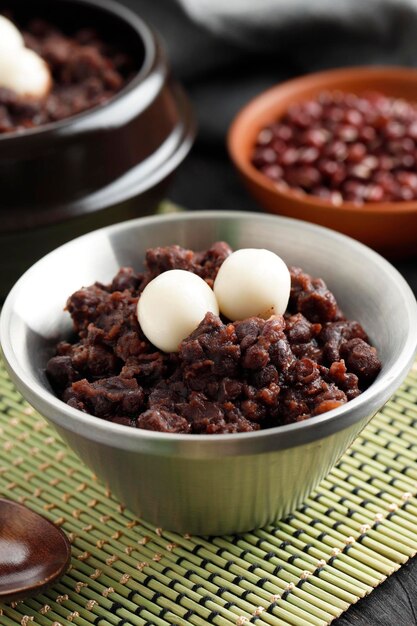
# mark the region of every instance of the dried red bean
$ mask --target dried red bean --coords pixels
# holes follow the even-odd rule
[[[267,128],[261,131],[258,136],[257,141],[258,145],[267,145],[272,142],[273,137],[273,133],[271,129]]]
[[[365,156],[367,152],[366,147],[363,143],[354,143],[348,148],[347,155],[347,160],[355,163],[359,163]]]
[[[310,145],[316,148],[322,147],[328,140],[330,136],[329,132],[321,128],[317,129],[313,128],[313,129],[308,130],[303,134],[302,139],[305,144]],[[417,128],[416,130],[416,137],[417,135]]]
[[[272,132],[274,137],[281,140],[285,142],[290,140],[293,136],[293,129],[289,126],[282,124],[276,124],[278,125],[272,127]]]
[[[310,164],[315,162],[318,158],[320,154],[317,148],[313,147],[307,147],[309,148],[304,148],[300,150],[299,157],[299,162],[303,164]]]
[[[276,153],[273,149],[268,147],[269,148],[260,148],[256,150],[253,156],[253,162],[256,167],[261,168],[267,165],[275,163],[277,159]]]
[[[284,166],[290,166],[294,164],[298,159],[299,154],[297,149],[293,148],[288,148],[281,156],[280,163]]]
[[[308,190],[320,184],[321,180],[321,175],[319,171],[315,167],[311,166],[302,166],[300,167],[296,167],[286,170],[286,179],[289,184],[294,187],[300,187],[301,189]]]
[[[366,202],[384,202],[409,201],[417,199],[417,105],[400,99],[389,98],[377,92],[358,95],[340,92],[321,92],[314,100],[293,104],[282,119],[261,130],[252,157],[252,163],[275,183],[277,187],[285,190],[288,186],[299,193],[307,193],[321,198],[335,205],[348,201],[360,205]]]
[[[383,188],[379,185],[370,185],[367,189],[365,196],[366,201],[371,202],[380,202],[384,200],[384,192]]]
[[[277,164],[273,164],[271,165],[267,165],[263,167],[261,171],[272,180],[278,181],[282,178],[283,172],[282,168],[278,165]]]

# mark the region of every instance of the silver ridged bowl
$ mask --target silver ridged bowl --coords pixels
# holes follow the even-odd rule
[[[386,402],[404,379],[414,359],[417,343],[417,305],[411,290],[398,272],[383,258],[358,242],[324,228],[287,218],[236,212],[203,212],[139,219],[101,229],[74,240],[50,253],[29,269],[17,283],[6,300],[1,317],[1,342],[6,365],[15,384],[26,399],[51,423],[66,442],[133,512],[166,529],[197,534],[217,534],[241,532],[265,525],[285,515],[300,504],[326,475],[370,419]],[[217,240],[226,240],[233,247],[263,247],[279,253],[288,264],[301,266],[306,271],[325,280],[348,317],[361,322],[379,352],[383,367],[376,381],[359,397],[336,409],[302,422],[251,433],[220,435],[187,435],[152,432],[114,424],[85,414],[65,404],[54,395],[45,374],[45,366],[56,342],[71,332],[70,316],[63,310],[67,297],[74,291],[95,281],[109,282],[120,266],[129,265],[140,271],[146,248],[175,243],[195,249],[204,249]]]

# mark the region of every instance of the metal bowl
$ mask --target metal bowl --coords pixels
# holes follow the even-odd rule
[[[299,505],[320,482],[370,419],[385,403],[403,380],[413,361],[417,344],[417,305],[411,290],[398,272],[383,258],[358,242],[327,229],[292,219],[247,213],[223,212],[203,212],[162,217],[143,218],[104,228],[72,241],[46,256],[25,273],[12,290],[3,308],[0,335],[6,364],[15,384],[29,402],[53,424],[61,436],[131,510],[160,526],[180,532],[211,534],[240,532],[265,525],[283,516]],[[68,295],[81,286],[97,281],[109,281],[121,265],[132,265],[139,271],[147,247],[174,243],[201,250],[216,240],[226,240],[234,247],[263,247],[277,252],[290,264],[297,264],[314,275],[324,278],[348,316],[361,322],[378,350],[384,366],[374,384],[360,396],[341,407],[303,422],[252,433],[221,435],[180,435],[138,430],[104,421],[75,410],[58,399],[51,390],[44,369],[56,341],[71,332],[71,322],[63,307]]]

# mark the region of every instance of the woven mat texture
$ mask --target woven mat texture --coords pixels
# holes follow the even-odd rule
[[[324,626],[373,589],[417,552],[417,365],[390,402],[372,421],[328,477],[299,510],[275,525],[243,535],[208,538],[177,535],[138,519],[116,501],[63,443],[46,423],[20,396],[0,364],[0,492],[8,498],[23,502],[66,530],[72,544],[72,564],[67,574],[44,594],[23,602],[0,606],[0,625],[7,626],[35,624],[41,626],[77,625],[122,626],[206,625],[227,626],[249,624],[260,626]]]

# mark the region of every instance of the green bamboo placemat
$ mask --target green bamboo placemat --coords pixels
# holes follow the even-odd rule
[[[69,624],[106,626],[231,625],[256,624],[260,626],[324,626],[373,589],[417,552],[417,365],[391,401],[374,419],[329,476],[299,510],[275,525],[243,535],[208,538],[177,535],[137,519],[117,502],[58,438],[55,433],[17,393],[1,364],[0,369],[0,491],[10,498],[23,502],[49,518],[66,531],[72,543],[72,565],[64,578],[47,592],[23,603],[0,605],[0,623],[5,626],[36,624],[40,626],[56,626]]]

